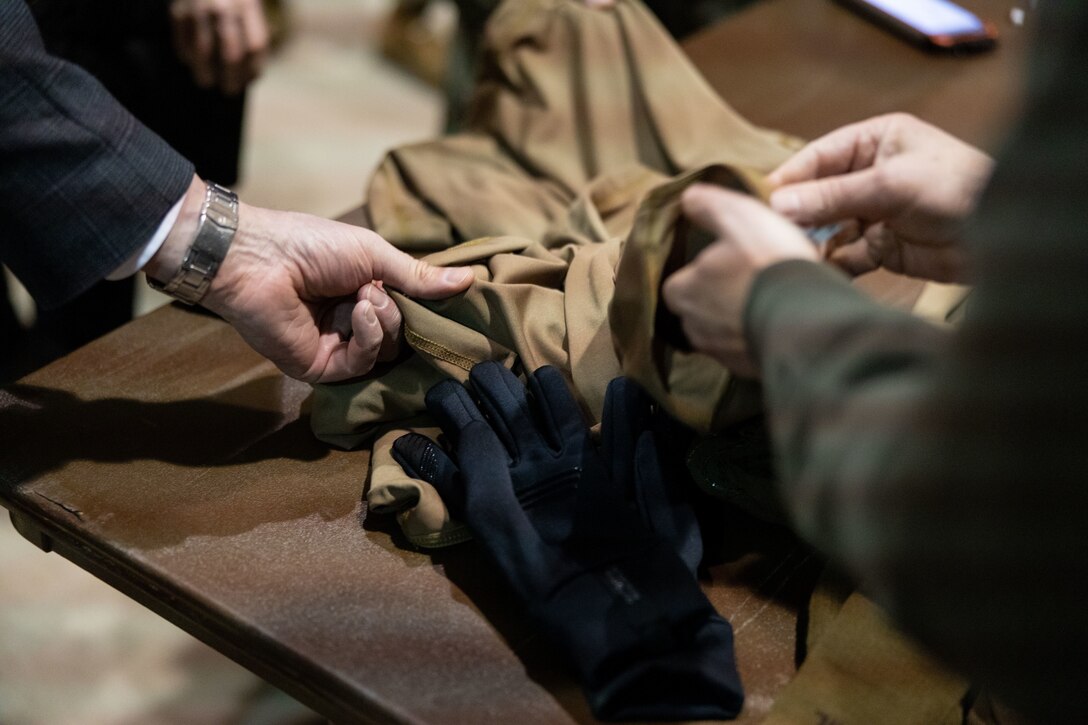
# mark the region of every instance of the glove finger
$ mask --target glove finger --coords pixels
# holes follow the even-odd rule
[[[613,480],[628,493],[634,481],[635,447],[642,433],[650,428],[652,419],[652,399],[635,383],[625,377],[619,377],[612,380],[607,388],[602,423],[602,454],[610,466]]]
[[[453,517],[463,520],[465,492],[459,478],[457,466],[438,445],[428,438],[417,433],[408,433],[395,440],[391,452],[394,459],[409,476],[428,482],[433,486]]]
[[[667,468],[658,453],[658,445],[653,431],[645,431],[638,440],[633,461],[633,489],[636,506],[644,523],[653,533],[666,541],[684,562],[694,576],[703,555],[702,538],[694,511],[680,494],[679,484],[686,476],[686,471]]]
[[[445,499],[445,491],[450,489],[458,471],[456,465],[442,449],[427,437],[416,433],[408,433],[394,440],[392,452],[393,457],[409,476],[423,480],[433,485]]]
[[[497,565],[516,590],[528,599],[537,595],[554,571],[556,554],[543,540],[523,509],[514,492],[503,445],[486,421],[472,421],[463,431],[456,452],[465,486],[465,507],[464,518]]]
[[[649,403],[639,388],[624,377],[612,379],[606,391],[601,431],[602,445],[599,455],[593,446],[588,447],[583,462],[583,468],[587,473],[578,489],[574,529],[579,537],[601,539],[628,538],[649,533],[633,504],[635,442],[638,431],[644,429],[648,422]]]
[[[539,433],[537,424],[532,412],[525,385],[511,372],[498,362],[486,361],[474,366],[468,375],[471,385],[478,398],[480,407],[486,415],[495,433],[506,447],[515,463],[534,449],[539,450],[545,443]]]
[[[466,388],[456,380],[448,379],[435,384],[426,394],[425,401],[428,411],[436,420],[455,450],[466,427],[475,422],[486,422],[484,416]]]
[[[571,443],[585,443],[587,438],[587,429],[583,414],[562,374],[554,366],[543,366],[535,371],[529,378],[529,385],[541,419],[543,433],[554,450],[562,451]]]

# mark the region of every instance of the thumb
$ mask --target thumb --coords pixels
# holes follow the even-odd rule
[[[827,258],[829,262],[841,269],[849,275],[855,277],[873,271],[880,266],[881,261],[865,236],[846,244],[838,246],[831,251]]]
[[[738,221],[743,229],[749,225],[744,221],[751,216],[752,207],[767,212],[763,204],[750,197],[737,192],[706,184],[695,184],[684,192],[681,201],[682,209],[686,217],[698,226],[722,239],[734,239]]]
[[[410,296],[426,299],[437,299],[447,297],[463,291],[469,287],[474,279],[471,267],[437,267],[419,259],[414,258],[383,241],[373,249],[374,276],[389,286]]]
[[[815,226],[856,218],[877,221],[885,219],[897,212],[897,198],[885,188],[880,170],[869,168],[862,171],[784,186],[773,192],[770,198],[770,205],[774,210],[798,224]]]

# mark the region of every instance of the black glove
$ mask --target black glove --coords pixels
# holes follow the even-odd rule
[[[408,473],[434,484],[454,515],[469,524],[482,546],[535,617],[570,660],[596,716],[602,719],[722,719],[736,716],[744,700],[733,657],[731,626],[711,607],[692,573],[700,551],[693,516],[670,493],[662,472],[651,424],[651,405],[643,392],[621,377],[607,390],[600,453],[590,440],[580,412],[559,372],[544,367],[529,377],[529,391],[502,365],[484,362],[470,372],[470,385],[479,398],[478,406],[465,387],[451,380],[437,384],[427,395],[427,407],[441,425],[456,454],[456,464],[437,444],[412,433],[395,441],[394,455]],[[677,545],[687,552],[688,564],[677,554]]]

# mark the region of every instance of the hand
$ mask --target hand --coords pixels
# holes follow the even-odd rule
[[[218,87],[225,95],[239,94],[260,73],[268,50],[270,35],[260,0],[171,0],[170,11],[175,48],[179,57],[190,69],[197,84],[204,88]]]
[[[716,241],[704,250],[690,263],[670,276],[662,287],[666,306],[681,319],[684,332],[695,349],[712,356],[736,374],[747,377],[758,377],[758,370],[749,353],[743,327],[743,320],[749,293],[756,276],[766,267],[788,259],[818,260],[816,249],[800,229],[753,198],[713,186],[695,185],[687,190],[682,197],[683,212],[697,225],[716,235]]]
[[[828,259],[854,275],[883,266],[894,272],[946,282],[964,280],[966,263],[961,241],[963,227],[992,171],[994,161],[982,152],[935,127],[907,114],[891,114],[841,128],[809,144],[768,177],[778,188],[771,197],[771,207],[800,225],[818,225],[857,219],[860,236],[829,246]]]
[[[428,300],[445,297],[467,289],[473,278],[470,268],[437,268],[397,250],[372,231],[308,215],[263,209],[242,204],[239,211],[239,227],[232,245],[202,304],[228,321],[254,349],[274,362],[284,373],[307,382],[333,382],[368,373],[376,362],[396,357],[400,340],[401,314],[384,289],[385,285]],[[193,237],[206,186],[195,176],[177,221],[164,244],[144,270],[155,279],[168,280],[180,266],[182,257]]]

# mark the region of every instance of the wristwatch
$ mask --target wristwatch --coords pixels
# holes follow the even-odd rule
[[[232,242],[238,226],[238,199],[235,193],[214,183],[208,183],[206,195],[201,208],[196,235],[185,255],[177,273],[165,285],[148,277],[147,282],[152,288],[165,293],[190,305],[195,305],[203,298],[223,261]]]

